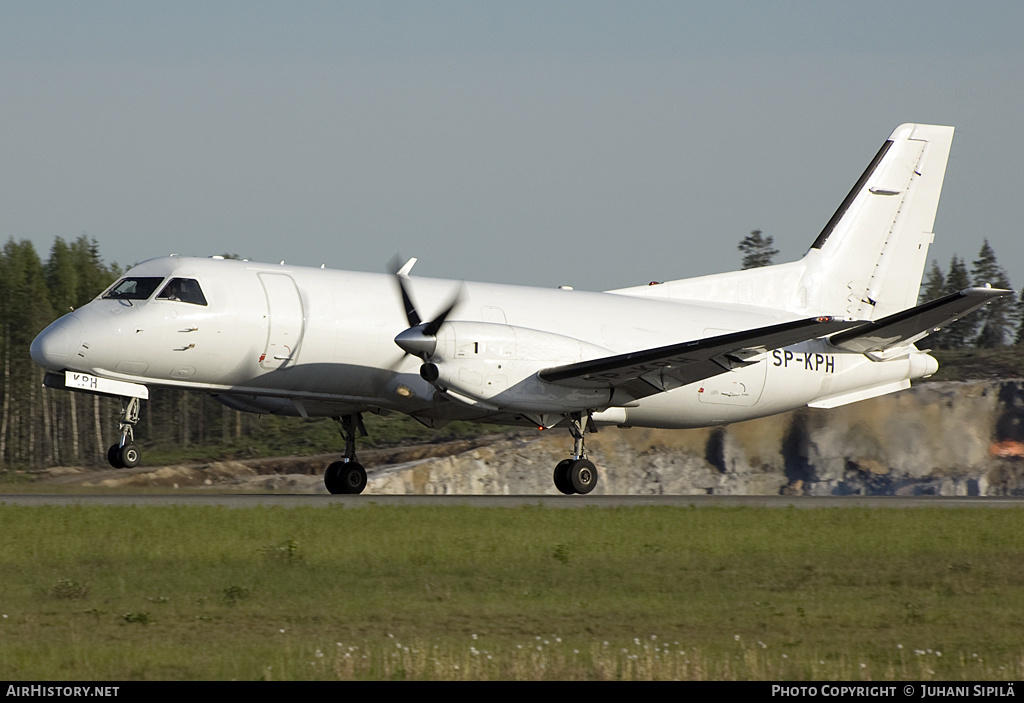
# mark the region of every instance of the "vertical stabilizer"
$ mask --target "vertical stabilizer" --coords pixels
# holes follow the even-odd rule
[[[804,258],[805,270],[800,285],[800,305],[860,319],[875,320],[916,305],[929,247],[934,235],[932,231],[954,129],[946,126],[904,124],[897,128],[883,145],[834,215],[819,235]]]

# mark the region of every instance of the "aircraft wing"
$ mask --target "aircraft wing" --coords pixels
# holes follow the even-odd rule
[[[869,322],[832,336],[829,341],[835,346],[850,351],[869,354],[881,352],[894,347],[905,347],[946,326],[997,298],[1014,293],[1010,290],[987,288],[969,288],[888,316],[873,322]]]
[[[821,316],[687,342],[554,367],[540,371],[538,376],[546,382],[577,388],[614,388],[628,398],[637,399],[669,390],[760,361],[771,350],[838,332],[864,323],[860,321],[841,320],[830,316]]]

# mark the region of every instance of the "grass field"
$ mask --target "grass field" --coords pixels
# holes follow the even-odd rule
[[[360,508],[30,507],[0,505],[0,677],[7,680],[504,679],[1016,680],[1024,677],[1024,509],[947,509],[549,508],[390,507],[369,505]]]

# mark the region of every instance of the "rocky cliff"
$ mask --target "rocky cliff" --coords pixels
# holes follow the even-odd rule
[[[595,494],[844,495],[1024,495],[1024,380],[1005,381],[926,383],[898,393],[830,410],[805,409],[758,420],[701,430],[604,429],[587,437],[587,451],[602,473]],[[554,465],[568,456],[573,440],[564,428],[359,453],[369,472],[368,494],[558,494],[551,481]],[[84,473],[78,469],[67,469],[53,481],[104,486],[230,486],[232,490],[325,493],[321,473],[333,456],[217,462],[209,464]]]
[[[617,494],[882,495],[1024,495],[1024,381],[1006,381],[920,384],[910,390],[830,410],[804,409],[772,417],[721,427],[697,430],[605,429],[588,437],[587,449],[602,475],[595,493]],[[568,432],[558,428],[534,435],[509,438],[452,456],[400,464],[372,471],[368,491],[383,493],[476,493],[529,494],[556,493],[550,482],[553,467],[572,448]]]

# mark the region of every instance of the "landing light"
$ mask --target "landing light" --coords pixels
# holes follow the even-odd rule
[[[401,385],[396,388],[396,394],[403,398],[411,398],[414,396],[414,392],[408,387],[403,385]]]

